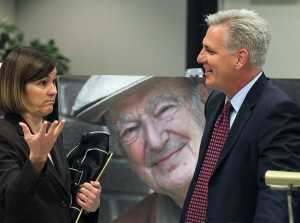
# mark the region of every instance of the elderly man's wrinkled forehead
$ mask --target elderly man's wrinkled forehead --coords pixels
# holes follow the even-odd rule
[[[123,112],[133,109],[142,109],[146,112],[151,114],[158,103],[163,102],[167,102],[167,101],[176,103],[181,104],[189,98],[187,91],[186,79],[176,78],[170,78],[158,83],[157,83],[139,92],[132,95],[126,99],[124,99],[117,104],[108,111],[106,116],[112,121],[111,119],[115,119]]]

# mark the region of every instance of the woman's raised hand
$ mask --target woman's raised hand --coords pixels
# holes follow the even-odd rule
[[[24,133],[24,137],[30,149],[30,153],[29,158],[33,166],[36,173],[39,173],[42,169],[47,159],[47,157],[53,147],[54,144],[62,130],[64,126],[65,121],[64,120],[60,121],[61,122],[55,121],[53,122],[47,132],[47,128],[48,122],[46,121],[43,122],[41,127],[39,131],[35,134],[31,133],[29,128],[25,123],[21,122],[19,124],[22,128]]]

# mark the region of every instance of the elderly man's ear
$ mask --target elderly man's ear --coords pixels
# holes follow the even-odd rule
[[[200,91],[201,98],[200,98],[203,103],[205,104],[209,95],[209,93],[207,89],[203,83],[199,81],[198,84],[197,82],[199,93]]]

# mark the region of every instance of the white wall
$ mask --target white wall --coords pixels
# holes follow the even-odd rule
[[[269,77],[278,78],[300,78],[300,46],[299,42],[300,30],[300,0],[221,0],[220,8],[226,9],[237,8],[245,8],[255,10],[271,24],[273,32],[273,36],[267,58],[267,62],[264,70]]]
[[[186,1],[180,0],[90,0],[83,1],[75,0],[32,0],[28,1],[16,0],[16,24],[24,31],[26,40],[42,36],[44,40],[54,38],[61,51],[72,60],[71,67],[71,73],[75,75],[107,74],[146,75],[172,75],[181,76],[185,73],[186,35]]]
[[[14,23],[15,21],[15,14],[14,16],[15,8],[15,0],[0,0],[0,20],[1,22],[3,18],[4,19],[11,23]]]
[[[186,48],[186,0],[88,0],[84,1],[74,0],[0,0],[0,19],[5,17],[16,22],[19,27],[25,31],[25,38],[30,39],[41,36],[45,41],[51,38],[55,39],[62,52],[72,60],[71,67],[71,73],[77,75],[106,74],[121,74],[133,75],[137,74],[154,75],[173,75],[180,76],[185,72]],[[221,9],[238,8],[247,8],[255,10],[270,22],[273,29],[273,37],[267,59],[265,70],[268,76],[278,78],[300,78],[299,58],[300,48],[298,42],[300,31],[299,25],[300,19],[300,0],[219,0]],[[15,12],[13,8],[16,3]]]

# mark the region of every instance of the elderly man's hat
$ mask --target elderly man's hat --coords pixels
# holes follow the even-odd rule
[[[140,76],[128,76],[106,75],[92,75],[83,86],[76,99],[72,109],[72,114],[79,120],[95,124],[103,124],[102,117],[107,110],[121,102],[128,97],[133,94],[146,89],[154,84],[166,79],[166,77]]]

